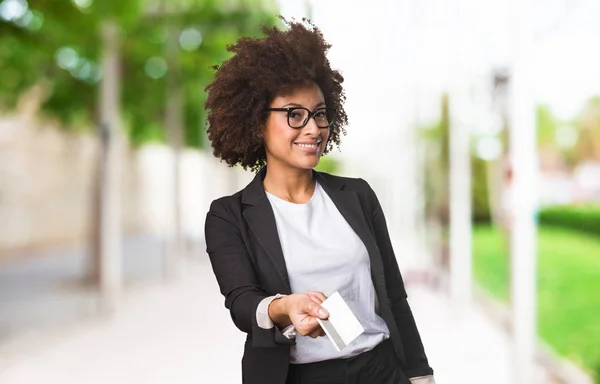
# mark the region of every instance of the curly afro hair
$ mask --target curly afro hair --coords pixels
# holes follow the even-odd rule
[[[325,41],[320,30],[307,19],[302,19],[302,23],[294,21],[289,22],[280,17],[288,28],[284,30],[264,27],[263,31],[266,36],[261,38],[240,38],[237,43],[226,48],[235,55],[219,66],[213,66],[217,71],[213,82],[206,87],[208,95],[205,107],[208,111],[208,138],[211,142],[214,155],[231,166],[240,165],[245,169],[256,171],[266,164],[266,154],[263,142],[262,128],[266,122],[268,115],[267,109],[274,98],[292,91],[296,85],[314,82],[319,86],[324,96],[326,105],[337,110],[334,123],[330,128],[330,135],[325,153],[329,152],[334,145],[339,146],[341,135],[346,135],[347,116],[343,107],[345,96],[342,84],[343,78],[339,71],[332,69],[326,55],[331,46]]]

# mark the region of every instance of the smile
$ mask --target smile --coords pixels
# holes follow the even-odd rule
[[[320,147],[321,141],[314,143],[294,143],[295,145],[299,147],[300,150],[306,153],[312,153],[310,154],[318,153],[320,149]]]
[[[305,143],[294,143],[297,145],[301,147],[302,148],[313,149],[318,147],[320,143],[307,144]]]

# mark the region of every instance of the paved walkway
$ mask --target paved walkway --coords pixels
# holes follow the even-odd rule
[[[30,253],[19,259],[14,259],[0,263],[0,354],[6,345],[29,334],[41,332],[88,318],[94,318],[98,313],[99,300],[95,289],[84,282],[89,259],[87,249],[82,246],[72,246],[53,250]],[[127,290],[140,284],[155,283],[161,281],[162,262],[161,255],[163,247],[162,242],[154,238],[138,236],[127,238],[123,247],[124,258],[123,267],[125,286]]]
[[[0,268],[0,312],[5,328],[4,338],[0,340],[0,384],[58,383],[63,384],[131,384],[240,383],[240,360],[244,336],[233,326],[219,293],[206,256],[198,254],[188,262],[185,275],[179,282],[167,284],[159,282],[157,244],[144,241],[130,244],[127,249],[146,255],[141,259],[129,259],[129,265],[142,265],[145,272],[132,273],[131,267],[128,274],[130,283],[120,311],[109,319],[96,316],[93,292],[68,295],[69,289],[57,290],[57,276],[65,277],[60,265],[79,265],[75,250],[69,262],[66,254],[51,261],[47,258],[45,267],[39,267],[37,276],[33,266],[12,266],[10,274],[5,266]],[[454,309],[445,294],[420,286],[413,286],[409,288],[410,300],[438,383],[509,384],[509,351],[506,336],[479,311]],[[43,316],[37,324],[22,313],[35,317],[42,313],[55,318],[51,326],[41,327]],[[16,275],[29,271],[28,279],[39,277],[38,287],[22,287],[27,284]],[[29,294],[41,288],[49,293],[34,300]],[[19,305],[10,304],[15,295],[20,296]],[[15,328],[20,319],[26,323],[22,328]],[[77,271],[71,269],[71,280],[76,279]],[[39,331],[25,331],[34,324]],[[54,279],[43,280],[50,272]]]

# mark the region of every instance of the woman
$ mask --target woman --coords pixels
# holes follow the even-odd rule
[[[214,200],[207,215],[205,227],[207,251],[227,307],[236,326],[247,335],[242,363],[243,382],[249,384],[292,384],[319,383],[402,384],[433,383],[433,376],[407,298],[403,282],[391,244],[384,216],[375,193],[364,180],[338,177],[314,171],[321,157],[338,144],[347,124],[341,74],[331,68],[326,56],[329,46],[318,29],[305,19],[305,23],[289,22],[286,30],[266,29],[264,39],[243,38],[229,48],[235,55],[218,67],[214,82],[207,87],[208,135],[216,156],[231,166],[238,165],[258,172],[253,181],[239,193]],[[329,314],[319,305],[333,292],[339,292],[366,331],[338,353],[317,323],[317,318],[326,319]]]

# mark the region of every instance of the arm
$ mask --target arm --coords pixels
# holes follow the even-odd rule
[[[377,244],[381,254],[386,274],[386,286],[392,309],[402,340],[406,357],[406,374],[416,382],[417,377],[433,375],[433,371],[429,365],[419,333],[411,310],[407,300],[407,294],[395,255],[392,246],[384,214],[376,195],[369,185],[365,182],[368,192],[368,198],[371,214],[371,219]]]
[[[277,325],[281,330],[282,334],[289,339],[296,339],[296,331],[288,316],[284,313],[285,309],[281,303],[273,303],[286,295],[276,294],[278,295],[267,297],[260,302],[257,308],[256,317],[258,326],[264,329],[269,329]]]
[[[252,342],[254,347],[273,347],[279,344],[293,344],[294,342],[283,335],[278,327],[262,328],[257,323],[257,309],[260,302],[269,296],[264,290],[257,279],[255,271],[242,238],[232,218],[219,202],[214,201],[206,217],[205,230],[206,244],[212,267],[221,291],[225,298],[225,305],[229,310],[233,321],[237,328],[246,333],[252,335]]]

